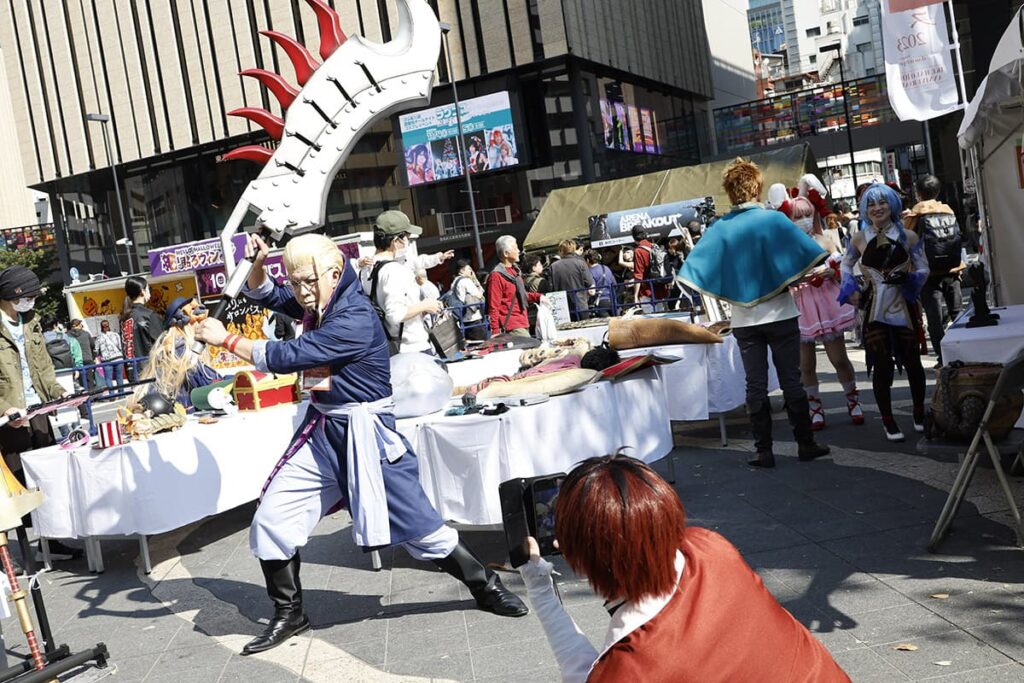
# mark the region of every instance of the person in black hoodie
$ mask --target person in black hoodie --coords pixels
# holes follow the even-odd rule
[[[140,358],[148,356],[155,341],[165,330],[164,323],[160,315],[145,305],[151,296],[148,284],[144,278],[137,276],[131,276],[125,282],[126,296],[121,318],[123,345],[126,358]]]

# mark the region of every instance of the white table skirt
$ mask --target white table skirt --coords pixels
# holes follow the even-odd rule
[[[269,473],[285,449],[306,407],[284,406],[252,414],[242,414],[209,426],[191,422],[181,430],[112,449],[45,449],[22,454],[29,484],[41,488],[48,499],[32,516],[41,536],[56,538],[164,533],[256,499]],[[501,524],[497,493],[499,482],[517,476],[534,476],[564,471],[582,459],[631,445],[631,454],[652,462],[672,451],[671,427],[658,379],[649,369],[614,383],[602,382],[541,405],[515,409],[498,417],[474,416],[447,418],[440,414],[398,421],[399,430],[410,440],[420,460],[420,477],[429,498],[445,519],[464,524]]]
[[[710,415],[728,412],[745,404],[745,375],[737,341],[732,335],[726,335],[722,344],[697,344],[651,347],[620,352],[620,356],[628,357],[650,353],[681,359],[672,365],[659,367],[658,371],[669,406],[671,420],[686,421],[706,420]],[[607,324],[593,327],[558,331],[558,338],[584,337],[596,345],[605,341]],[[778,391],[779,385],[774,365],[769,362],[769,392]]]
[[[1012,359],[1024,346],[1024,305],[993,309],[1000,317],[999,324],[995,326],[975,328],[966,328],[973,310],[968,310],[961,315],[946,332],[941,343],[943,362],[947,364],[957,361],[966,362],[987,362],[1004,363]]]
[[[947,365],[957,361],[968,363],[1005,363],[1013,359],[1024,346],[1024,304],[993,309],[1000,317],[999,325],[987,327],[971,328],[966,327],[974,308],[967,309],[948,329],[941,342],[943,362]],[[1024,428],[1024,413],[1015,425],[1018,428]]]

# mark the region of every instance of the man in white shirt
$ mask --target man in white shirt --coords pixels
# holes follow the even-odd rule
[[[360,275],[364,291],[383,314],[382,320],[389,339],[399,342],[398,352],[416,352],[433,353],[426,326],[424,316],[439,313],[443,307],[439,299],[422,300],[420,287],[405,260],[407,248],[411,239],[423,233],[421,228],[412,225],[402,212],[386,212],[386,214],[399,214],[405,221],[392,216],[385,220],[378,219],[374,233],[375,254],[372,268],[363,268]]]

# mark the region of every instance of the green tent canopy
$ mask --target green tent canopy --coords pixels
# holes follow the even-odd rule
[[[718,213],[729,210],[730,202],[722,187],[721,175],[732,159],[707,163],[597,183],[555,190],[547,197],[542,209],[525,240],[524,249],[533,251],[552,248],[562,241],[589,235],[589,220],[591,216],[710,196],[714,198]],[[809,145],[804,143],[746,156],[759,165],[765,176],[765,192],[774,183],[780,182],[793,188],[804,173],[817,173],[817,164]]]

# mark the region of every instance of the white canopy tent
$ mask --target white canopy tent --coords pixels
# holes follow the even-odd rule
[[[982,82],[965,111],[964,119],[958,134],[959,144],[969,155],[972,175],[977,182],[979,210],[985,229],[985,244],[993,279],[996,302],[1001,305],[1024,304],[1024,278],[1020,271],[1024,258],[1024,154],[1022,150],[1024,131],[1024,15],[1023,8],[1014,17],[995,50],[987,77]]]

